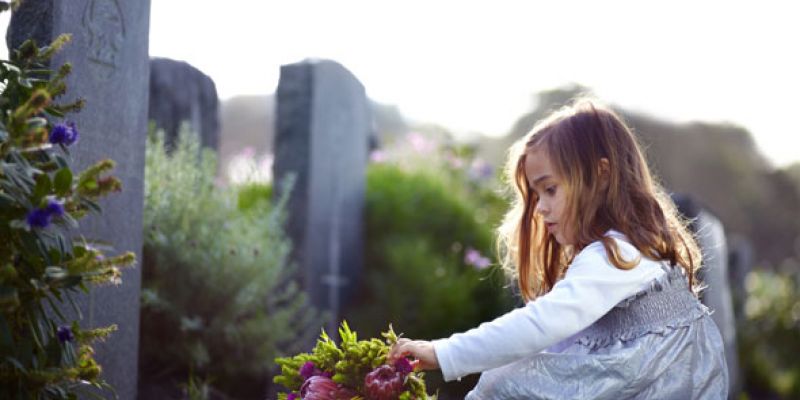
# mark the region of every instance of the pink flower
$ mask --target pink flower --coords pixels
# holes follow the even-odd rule
[[[301,398],[305,400],[349,400],[357,394],[352,391],[336,383],[330,378],[322,376],[313,376],[306,380],[301,387],[300,392]]]
[[[380,150],[376,150],[371,152],[370,157],[370,161],[372,162],[379,163],[384,162],[388,159],[384,151]]]
[[[433,150],[434,146],[433,142],[426,138],[422,135],[416,132],[412,132],[407,135],[407,137],[412,146],[417,152],[422,153],[426,153]]]
[[[491,178],[494,174],[494,170],[492,166],[488,163],[480,158],[475,158],[472,162],[470,166],[469,175],[473,180],[483,180]]]
[[[256,152],[255,148],[252,146],[247,146],[243,148],[239,154],[241,156],[247,158],[252,158],[255,156]]]
[[[468,265],[470,265],[479,270],[485,269],[491,265],[491,261],[486,257],[482,256],[480,252],[474,248],[468,247],[465,254],[464,262]]]
[[[367,399],[374,400],[392,400],[397,398],[403,390],[405,374],[398,371],[392,366],[386,365],[382,365],[366,375],[364,383],[364,389]]]
[[[464,167],[464,160],[452,151],[447,151],[444,155],[445,159],[451,168],[456,169],[460,169]]]

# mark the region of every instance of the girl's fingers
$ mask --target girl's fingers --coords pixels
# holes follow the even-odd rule
[[[411,339],[401,338],[391,347],[388,357],[389,361],[393,361],[398,358],[406,354],[411,353],[406,349],[406,345],[411,342]]]

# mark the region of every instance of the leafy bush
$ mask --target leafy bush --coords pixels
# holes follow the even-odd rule
[[[797,361],[797,354],[800,354],[800,273],[795,269],[791,272],[778,273],[767,271],[754,271],[749,273],[745,282],[747,293],[745,305],[745,319],[738,329],[740,356],[746,377],[746,389],[750,394],[760,397],[767,392],[776,393],[785,398],[800,398],[800,366]]]
[[[464,262],[467,249],[472,248],[483,254],[489,254],[493,241],[491,227],[480,224],[475,219],[474,206],[435,175],[424,171],[406,172],[393,165],[372,165],[367,175],[366,226],[366,271],[361,304],[353,310],[350,318],[359,329],[373,335],[389,323],[393,323],[409,337],[434,338],[448,336],[456,331],[468,329],[500,313],[508,303],[503,301],[502,281],[499,270],[488,268],[481,270]]]
[[[144,218],[145,244],[143,255],[143,280],[140,361],[144,381],[169,380],[185,380],[190,373],[206,376],[214,387],[231,396],[252,397],[264,395],[274,357],[299,352],[302,345],[310,343],[317,331],[317,314],[308,307],[306,297],[295,282],[293,269],[288,263],[290,245],[281,228],[284,215],[284,198],[276,204],[265,201],[248,200],[238,208],[240,190],[235,187],[225,188],[214,185],[216,157],[210,150],[200,150],[198,138],[184,130],[170,156],[164,149],[163,133],[152,134],[147,147],[145,182],[146,193]]]
[[[103,160],[77,174],[73,174],[68,147],[78,143],[79,132],[74,123],[59,122],[67,112],[79,110],[83,105],[82,99],[66,105],[54,102],[66,91],[65,80],[71,69],[67,63],[55,73],[45,69],[52,55],[69,40],[69,35],[62,35],[49,46],[40,49],[30,40],[12,53],[12,61],[0,61],[0,222],[0,370],[0,399],[75,399],[78,393],[92,393],[89,387],[111,389],[101,378],[101,368],[93,358],[92,341],[110,334],[116,326],[86,330],[81,329],[78,320],[66,317],[63,308],[69,302],[79,319],[81,314],[73,299],[76,293],[88,293],[90,284],[120,283],[120,267],[132,265],[136,260],[133,252],[107,258],[97,243],[73,236],[79,220],[92,211],[99,212],[98,199],[121,188],[120,180],[110,176],[102,176],[115,166],[112,160]],[[0,10],[10,5],[3,2]]]

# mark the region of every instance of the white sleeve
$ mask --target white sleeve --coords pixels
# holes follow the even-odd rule
[[[612,265],[607,259],[604,248],[600,242],[595,242],[583,249],[574,259],[563,279],[556,283],[550,292],[506,314],[463,333],[454,334],[450,338],[436,340],[432,342],[445,381],[452,381],[466,375],[498,367],[539,352],[556,343],[585,329],[605,314],[621,301],[638,292],[644,282],[653,278],[661,271],[657,268],[642,268],[644,264],[657,264],[649,260],[630,270],[621,270]],[[629,261],[640,254],[633,246],[621,240],[617,240],[623,258]]]

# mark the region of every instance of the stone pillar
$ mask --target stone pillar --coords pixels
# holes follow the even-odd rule
[[[274,148],[275,154],[274,171],[276,195],[282,194],[281,182],[287,175],[294,174],[295,178],[288,206],[287,231],[293,242],[293,258],[299,267],[307,291],[314,306],[331,314],[332,319],[326,328],[329,334],[336,335],[340,310],[353,296],[363,265],[363,212],[367,158],[367,140],[370,129],[369,107],[363,85],[344,67],[332,61],[308,60],[282,67],[277,94],[277,124]]]
[[[109,196],[102,201],[103,214],[91,216],[81,220],[81,234],[88,238],[106,241],[115,248],[115,253],[133,250],[141,260],[144,156],[147,127],[149,62],[148,48],[150,1],[94,0],[26,0],[12,16],[7,36],[8,47],[15,48],[28,38],[35,38],[41,46],[63,33],[72,33],[72,41],[53,59],[53,68],[70,61],[74,70],[67,82],[68,92],[63,101],[69,101],[78,97],[86,99],[86,106],[80,113],[67,115],[68,119],[76,122],[81,134],[80,141],[71,149],[75,170],[79,171],[101,159],[110,158],[118,162],[114,174],[121,179],[124,191]],[[139,302],[141,269],[137,267],[123,271],[122,286],[94,287],[89,295],[79,299],[79,305],[84,311],[83,327],[93,327],[117,324],[119,329],[106,341],[95,346],[98,361],[104,369],[103,376],[115,389],[121,399],[136,399],[139,319]]]

